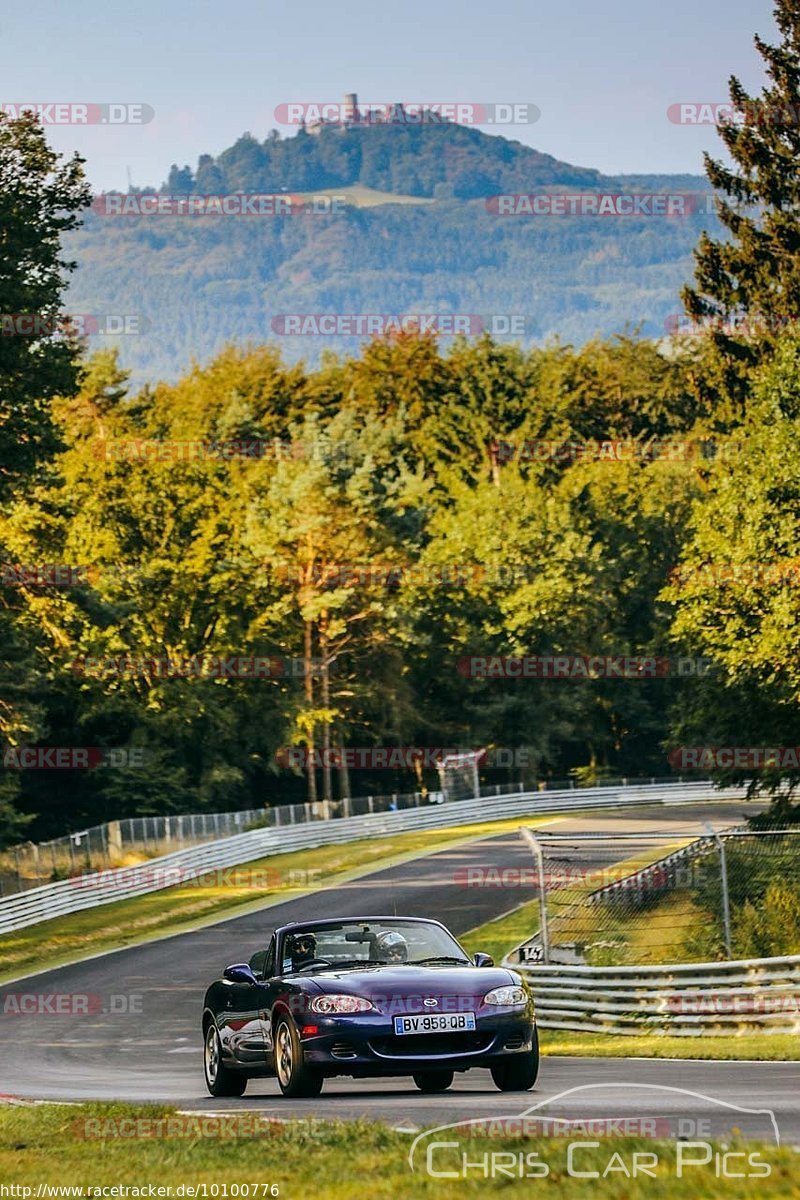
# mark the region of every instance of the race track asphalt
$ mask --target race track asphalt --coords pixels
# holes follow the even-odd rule
[[[498,1093],[485,1070],[458,1075],[450,1092],[434,1097],[419,1094],[412,1081],[355,1081],[344,1078],[327,1081],[322,1095],[314,1100],[285,1101],[273,1079],[251,1081],[242,1100],[213,1100],[205,1093],[199,1025],[203,990],[229,962],[245,960],[266,942],[275,924],[327,915],[349,916],[392,913],[435,917],[459,935],[529,898],[520,888],[465,888],[464,870],[471,867],[531,868],[530,852],[517,834],[489,837],[397,865],[361,878],[202,928],[41,973],[0,988],[0,1093],[29,1098],[68,1100],[109,1099],[174,1103],[184,1110],[221,1113],[244,1110],[281,1118],[378,1119],[406,1129],[485,1117],[518,1114],[539,1104],[536,1115],[580,1117],[630,1115],[683,1120],[685,1135],[702,1119],[727,1130],[734,1126],[768,1137],[773,1127],[767,1116],[745,1116],[729,1105],[773,1111],[784,1142],[800,1143],[800,1064],[546,1057],[548,1033],[542,1030],[543,1062],[537,1089],[524,1095]],[[709,820],[718,828],[739,823],[747,806],[741,801],[722,801],[711,804],[645,808],[552,820],[548,832],[699,832]],[[89,995],[88,1015],[6,1014],[5,996],[24,994]],[[598,862],[608,862],[608,847],[597,846]],[[561,1097],[575,1087],[585,1090]]]

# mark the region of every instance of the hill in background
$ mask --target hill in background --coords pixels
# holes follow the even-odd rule
[[[578,343],[635,326],[648,336],[663,336],[668,318],[679,311],[678,289],[692,275],[692,252],[702,227],[719,232],[716,218],[700,213],[687,217],[499,217],[486,210],[486,199],[498,193],[552,190],[671,192],[706,191],[709,185],[699,176],[628,176],[616,179],[556,159],[516,142],[450,123],[430,126],[333,127],[284,139],[273,133],[264,143],[247,134],[218,156],[202,155],[195,170],[174,165],[160,191],[172,194],[331,192],[344,198],[339,212],[303,217],[106,217],[90,211],[82,230],[69,237],[66,250],[80,263],[68,298],[72,312],[129,316],[132,332],[118,339],[121,359],[139,381],[177,378],[194,358],[205,361],[228,341],[277,341],[287,359],[317,361],[323,350],[354,351],[361,340],[342,337],[288,337],[280,335],[283,314],[454,313],[490,318],[524,317],[524,344],[555,338]],[[93,347],[114,339],[97,336]]]

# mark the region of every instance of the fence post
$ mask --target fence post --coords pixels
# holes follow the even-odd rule
[[[723,919],[726,954],[729,961],[733,960],[730,910],[726,852],[722,838],[715,832],[715,840],[718,847],[720,859]]]
[[[548,966],[550,954],[549,933],[547,911],[547,901],[543,851],[540,841],[527,829],[523,827],[520,831],[524,839],[528,844],[534,855],[537,865],[540,906],[540,917],[543,959],[543,964]]]

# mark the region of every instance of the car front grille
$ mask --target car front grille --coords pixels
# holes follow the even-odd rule
[[[376,1055],[389,1058],[423,1058],[429,1056],[450,1054],[452,1055],[478,1053],[489,1046],[494,1035],[486,1033],[472,1032],[455,1032],[451,1033],[395,1036],[376,1039],[369,1044]]]

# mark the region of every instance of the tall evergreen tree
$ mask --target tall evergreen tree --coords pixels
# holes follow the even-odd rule
[[[749,95],[735,75],[729,80],[730,103],[739,116],[718,126],[720,136],[734,163],[729,167],[705,154],[706,175],[718,195],[718,217],[730,236],[717,241],[704,232],[696,250],[696,287],[687,286],[681,295],[687,311],[694,319],[711,322],[713,342],[718,353],[716,381],[721,391],[741,396],[746,372],[767,353],[782,327],[796,320],[800,309],[800,67],[800,7],[795,0],[776,0],[775,17],[782,39],[779,45],[770,45],[756,35],[754,42],[766,65],[769,82],[758,99]]]

